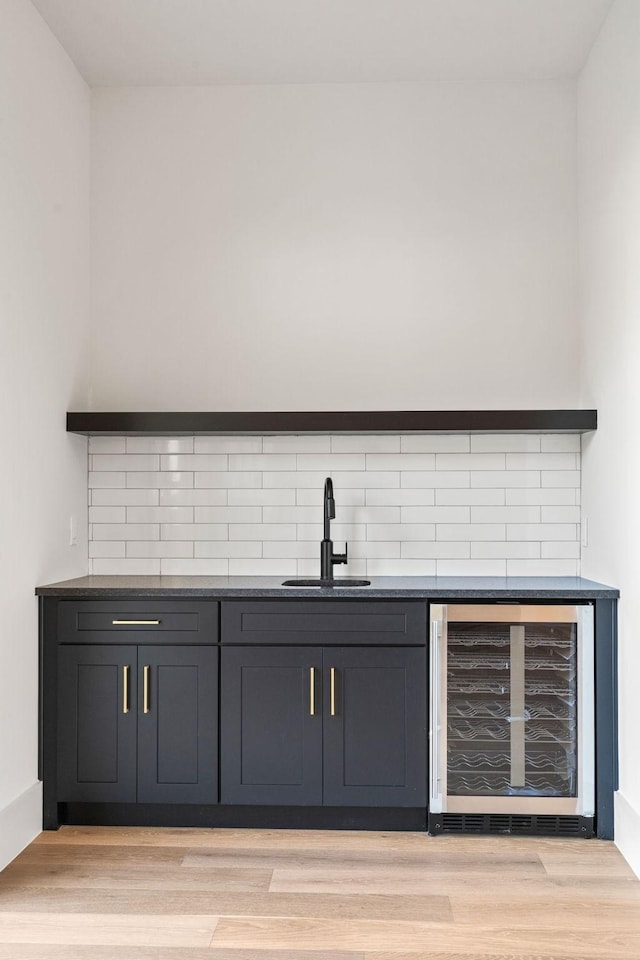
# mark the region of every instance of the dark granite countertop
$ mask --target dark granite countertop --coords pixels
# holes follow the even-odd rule
[[[64,598],[81,597],[140,597],[152,595],[162,597],[237,598],[329,598],[392,599],[396,597],[406,599],[559,599],[576,600],[617,598],[620,594],[616,588],[583,578],[561,577],[372,577],[370,587],[340,587],[338,578],[335,587],[286,587],[281,584],[285,577],[157,576],[103,576],[82,577],[36,587],[36,595]]]

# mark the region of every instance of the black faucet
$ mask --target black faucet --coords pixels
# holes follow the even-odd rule
[[[328,477],[325,481],[324,488],[324,538],[321,543],[321,580],[333,580],[333,564],[347,564],[347,544],[345,543],[345,554],[334,554],[333,549],[333,543],[330,537],[330,521],[335,518],[335,500],[334,500],[332,479]]]

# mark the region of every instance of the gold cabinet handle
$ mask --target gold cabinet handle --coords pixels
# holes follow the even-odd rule
[[[143,668],[143,713],[147,715],[150,711],[149,702],[149,684],[150,666],[146,664]]]
[[[128,714],[130,709],[129,700],[129,689],[130,667],[129,665],[123,665],[123,714]]]
[[[333,718],[336,714],[335,691],[335,679],[336,671],[334,667],[330,667],[330,714]]]
[[[112,625],[161,625],[161,620],[159,619],[112,619]]]
[[[310,666],[310,715],[315,717],[315,668]]]

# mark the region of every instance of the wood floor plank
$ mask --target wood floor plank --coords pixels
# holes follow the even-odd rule
[[[44,846],[61,842],[83,845],[87,843],[105,845],[151,845],[191,847],[234,847],[257,848],[261,846],[288,848],[365,849],[382,849],[399,850],[407,847],[414,848],[416,844],[431,844],[435,841],[422,832],[400,832],[316,830],[272,830],[208,828],[108,827],[62,826],[59,831],[45,831],[33,841],[34,845]]]
[[[131,891],[143,890],[210,891],[222,890],[251,891],[268,891],[272,873],[270,869],[214,868],[208,871],[190,869],[165,865],[163,869],[153,864],[141,866],[124,863],[62,864],[58,863],[44,865],[14,861],[0,877],[0,893],[6,884],[22,886],[42,882],[51,887],[92,888],[107,889],[112,888],[121,889],[125,887]]]
[[[60,888],[33,885],[24,887],[0,884],[0,911],[51,912],[62,910],[68,913],[85,913],[202,914],[214,914],[219,916],[264,915],[284,917],[329,917],[345,919],[376,919],[387,914],[397,919],[448,922],[453,919],[449,899],[444,896],[397,896],[387,895],[371,896],[315,895],[213,892],[176,890],[150,891],[76,887]]]
[[[272,868],[310,869],[320,868],[350,872],[361,868],[381,871],[405,869],[436,870],[440,872],[478,872],[479,867],[488,867],[489,872],[517,873],[530,864],[539,875],[545,873],[540,856],[533,850],[522,851],[506,848],[491,854],[490,858],[467,850],[443,849],[431,844],[427,846],[420,845],[418,849],[386,850],[345,850],[338,859],[335,850],[311,848],[285,849],[261,847],[248,849],[240,848],[209,848],[186,852],[182,862],[184,866],[206,869],[216,866],[233,866],[244,865],[255,868],[264,867],[266,863]]]
[[[266,950],[220,949],[208,947],[173,947],[115,946],[91,945],[89,953],[86,945],[20,944],[0,944],[0,960],[301,960],[300,952],[296,950]],[[302,960],[364,960],[364,954],[359,951],[306,951]]]
[[[211,945],[229,947],[240,946],[257,950],[295,948],[302,952],[308,949],[347,949],[369,951],[426,951],[470,951],[469,929],[453,924],[429,924],[389,921],[338,921],[288,920],[264,917],[260,918],[221,918]],[[511,954],[518,958],[531,953],[543,960],[550,960],[559,953],[579,960],[600,960],[604,953],[617,960],[640,960],[640,930],[599,929],[596,937],[589,931],[559,929],[550,931],[533,926],[516,930],[498,926],[473,926],[473,943],[476,954]]]
[[[67,945],[95,945],[205,947],[209,946],[218,921],[218,917],[148,916],[143,915],[115,916],[100,914],[22,913],[0,913],[0,943],[37,943]]]
[[[17,859],[21,862],[38,863],[64,862],[85,863],[109,862],[139,864],[147,863],[180,865],[184,859],[184,849],[179,846],[153,845],[131,845],[125,844],[111,845],[89,844],[69,844],[60,842],[55,844],[32,844],[23,851]]]
[[[616,900],[595,901],[591,899],[580,900],[574,897],[569,901],[538,897],[525,898],[511,897],[509,889],[495,893],[493,897],[460,898],[452,897],[450,901],[454,921],[458,923],[477,924],[499,922],[514,928],[530,926],[532,915],[541,927],[562,927],[596,931],[602,926],[613,929],[617,924],[621,929],[640,930],[640,901]]]

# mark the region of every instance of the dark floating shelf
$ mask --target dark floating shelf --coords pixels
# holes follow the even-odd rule
[[[67,412],[67,431],[85,435],[148,435],[289,434],[480,433],[582,433],[595,430],[597,426],[597,410],[458,410],[446,411],[221,412]]]

